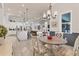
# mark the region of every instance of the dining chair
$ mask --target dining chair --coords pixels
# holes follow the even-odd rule
[[[41,36],[32,36],[32,42],[33,52],[33,56],[39,55],[40,56],[44,56],[46,54],[47,50],[41,42],[39,41],[40,37]]]
[[[74,51],[74,55],[77,56],[78,55],[79,57],[79,36],[78,36],[75,42],[73,50]]]
[[[26,31],[16,31],[16,36],[19,41],[27,40],[28,38],[28,32]]]
[[[60,39],[63,40],[63,32],[55,32],[55,35],[58,39],[59,37],[59,41]],[[59,50],[60,48],[61,50],[62,45],[55,45],[53,46],[55,51]]]
[[[61,39],[63,39],[63,32],[55,32],[55,36]]]
[[[53,51],[54,55],[55,55],[59,56],[64,54],[63,50],[65,49],[61,48],[65,45],[53,45],[52,48],[53,46]],[[63,40],[63,32],[55,32],[55,37],[60,38],[57,40]],[[66,41],[66,40],[65,39],[65,41]]]
[[[75,47],[73,47],[67,45],[63,45],[61,49],[58,50],[60,51],[57,51],[56,55],[63,56],[79,56],[79,36],[78,36],[75,41],[74,46]]]

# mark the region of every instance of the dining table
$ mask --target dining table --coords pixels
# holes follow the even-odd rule
[[[46,44],[50,47],[49,54],[50,56],[54,55],[53,51],[53,47],[51,46],[55,45],[60,46],[60,45],[64,45],[68,42],[63,38],[59,38],[55,36],[51,39],[48,39],[47,36],[42,36],[44,37],[40,37],[39,41],[43,44],[45,45]]]

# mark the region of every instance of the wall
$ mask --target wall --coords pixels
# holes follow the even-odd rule
[[[1,7],[0,9],[0,25],[2,25],[6,27],[7,29],[8,31],[8,29],[11,24],[9,24],[7,12],[5,14],[5,9],[4,11]],[[9,35],[9,30],[8,33]]]
[[[79,25],[78,27],[79,21],[79,4],[75,3],[77,4],[71,3],[67,4],[69,3],[56,3],[58,4],[54,4],[53,9],[53,11],[58,11],[58,15],[56,19],[56,20],[58,23],[58,24],[57,28],[53,29],[56,31],[60,31],[60,19],[61,13],[68,11],[71,11],[72,9],[72,32],[79,33]]]
[[[72,32],[79,33],[79,29],[78,25],[79,21],[79,12],[78,14],[79,10],[79,4],[75,3],[77,4],[72,4],[74,3],[70,4],[66,3],[68,4],[64,3],[66,4],[62,3],[59,4],[60,3],[58,3],[56,4],[54,4],[53,7],[53,11],[58,11],[58,15],[56,19],[55,19],[57,22],[57,27],[55,29],[55,27],[51,30],[60,31],[60,17],[62,12],[63,14],[63,12],[72,10]],[[9,24],[8,20],[8,16],[6,12],[4,15],[4,16],[3,18],[2,14],[3,16],[2,11],[0,7],[0,24],[4,24],[7,28],[12,24]]]
[[[1,7],[0,10],[0,24],[5,26],[6,28],[8,25],[8,16],[6,12],[5,14],[5,9],[4,11]]]
[[[0,7],[0,25],[4,24],[3,23],[2,18],[2,9]]]

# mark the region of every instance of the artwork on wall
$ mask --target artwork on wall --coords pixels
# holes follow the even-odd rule
[[[69,12],[70,13],[66,13],[62,14],[62,21],[63,23],[68,22],[72,21],[71,20],[70,17],[71,19],[71,13]]]
[[[67,33],[71,33],[71,12],[68,12],[64,13],[61,15],[62,25],[62,32]]]
[[[52,22],[52,27],[57,27],[57,22],[55,21]]]
[[[52,28],[54,27],[57,27],[57,23],[58,24],[56,20],[52,20],[51,19],[50,24]]]
[[[70,31],[70,24],[62,24],[62,32],[69,33]]]

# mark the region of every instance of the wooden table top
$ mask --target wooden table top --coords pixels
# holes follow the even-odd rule
[[[51,40],[48,40],[46,36],[42,37],[39,39],[42,43],[54,45],[62,45],[67,43],[68,42],[64,39],[60,39],[55,37]]]

